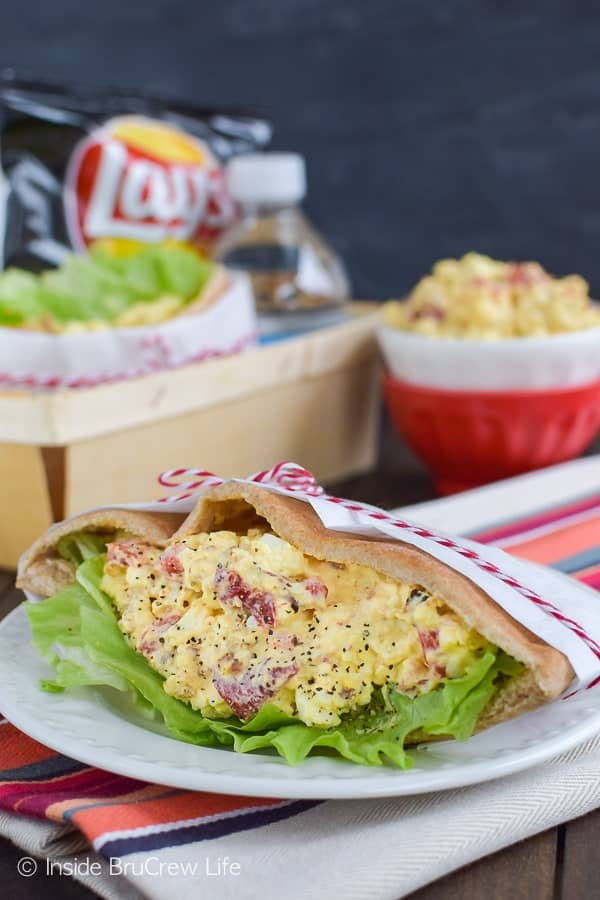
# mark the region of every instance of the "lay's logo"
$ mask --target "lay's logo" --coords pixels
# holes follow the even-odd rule
[[[206,144],[169,124],[138,116],[126,116],[110,120],[76,147],[67,170],[64,199],[67,222],[73,244],[82,251],[98,240],[156,242],[171,239],[207,246],[235,217],[235,207],[226,190],[223,169]]]

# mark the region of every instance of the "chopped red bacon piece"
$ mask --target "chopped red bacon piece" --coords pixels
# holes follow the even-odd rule
[[[422,308],[411,313],[409,317],[410,321],[417,321],[424,318],[436,321],[443,321],[446,317],[445,311],[432,303],[426,303]]]
[[[445,677],[446,673],[445,666],[440,664],[431,658],[431,654],[435,651],[439,649],[439,629],[418,629],[418,635],[422,650],[425,663],[432,673],[441,678]]]
[[[524,263],[513,263],[508,266],[506,280],[510,283],[517,285],[528,286],[538,284],[549,280],[549,276],[538,264]]]
[[[325,599],[328,595],[328,587],[317,577],[312,577],[304,580],[304,586],[305,588],[311,596]]]
[[[149,544],[133,539],[113,542],[107,545],[107,562],[124,567],[145,565],[152,562],[152,548]]]
[[[185,549],[185,545],[181,543],[176,543],[171,546],[160,555],[160,568],[165,574],[174,580],[179,581],[183,581],[184,568],[180,558],[181,552]]]
[[[271,628],[275,625],[276,617],[275,599],[269,592],[250,587],[241,577],[238,573],[226,568],[218,568],[215,577],[215,585],[218,597],[223,605],[236,605],[236,601],[248,616],[253,616],[260,627]]]
[[[273,685],[276,691],[298,672],[298,668],[295,663],[290,663],[290,664],[274,667],[269,670],[270,680]]]
[[[420,630],[419,628],[418,633],[419,639],[423,650],[424,656],[427,657],[427,652],[437,650],[439,647],[439,633],[438,629],[434,629]]]
[[[277,692],[298,670],[296,664],[291,664],[270,669],[263,667],[255,671],[247,670],[239,681],[232,677],[224,676],[218,672],[213,673],[213,682],[218,693],[231,709],[240,719],[245,720],[257,714],[263,705],[274,696]]]
[[[530,281],[528,274],[520,264],[513,264],[508,267],[506,278],[508,282],[515,284],[528,285]]]
[[[180,620],[181,616],[178,614],[171,614],[171,615],[158,619],[143,631],[138,649],[144,655],[148,655],[153,653],[158,649],[160,642],[160,637],[170,628]]]

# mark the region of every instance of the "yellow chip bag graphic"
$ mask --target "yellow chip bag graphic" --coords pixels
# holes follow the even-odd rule
[[[119,120],[114,120],[111,130],[114,139],[120,140],[129,147],[143,155],[174,164],[178,163],[203,166],[216,164],[214,158],[206,146],[185,133],[171,126],[144,118],[126,117]]]

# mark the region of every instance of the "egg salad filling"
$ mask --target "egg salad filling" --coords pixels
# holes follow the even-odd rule
[[[420,280],[404,302],[391,301],[384,305],[384,317],[389,326],[431,337],[489,340],[542,336],[600,327],[600,308],[591,300],[587,282],[577,274],[559,278],[553,277],[537,262],[512,263],[495,260],[477,253],[468,253],[461,259],[444,259],[435,264],[431,273]]]
[[[368,704],[376,686],[393,685],[406,694],[424,693],[444,679],[462,676],[472,660],[486,651],[487,641],[460,621],[441,599],[416,585],[399,584],[364,566],[325,562],[307,556],[274,534],[252,531],[244,537],[229,531],[195,535],[170,545],[164,553],[135,541],[111,542],[101,587],[114,601],[121,629],[131,643],[163,675],[165,692],[184,700],[207,716],[227,717],[234,713],[244,720],[257,713],[266,700],[309,725],[337,725],[348,710]]]
[[[60,540],[57,552],[73,566],[74,582],[41,603],[25,604],[37,649],[54,670],[55,679],[42,682],[44,690],[59,691],[85,685],[103,685],[128,693],[145,718],[159,716],[172,737],[209,746],[230,746],[241,753],[269,747],[294,765],[313,752],[334,752],[360,764],[377,765],[385,762],[405,768],[412,764],[404,744],[436,736],[466,739],[473,733],[481,714],[502,686],[522,672],[524,667],[468,626],[441,597],[416,584],[399,583],[367,566],[318,560],[271,533],[266,525],[240,534],[226,529],[173,540],[163,549],[126,535],[76,533]]]

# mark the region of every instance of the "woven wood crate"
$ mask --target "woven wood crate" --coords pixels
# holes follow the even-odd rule
[[[374,333],[379,316],[370,304],[354,303],[351,319],[337,326],[228,357],[129,381],[92,388],[44,393],[0,392],[0,504],[5,513],[0,519],[0,567],[13,568],[24,549],[54,521],[88,507],[126,501],[146,500],[165,494],[156,481],[158,473],[172,467],[202,467],[226,476],[243,476],[284,459],[296,460],[326,482],[371,468],[376,458],[379,411],[379,363]]]

